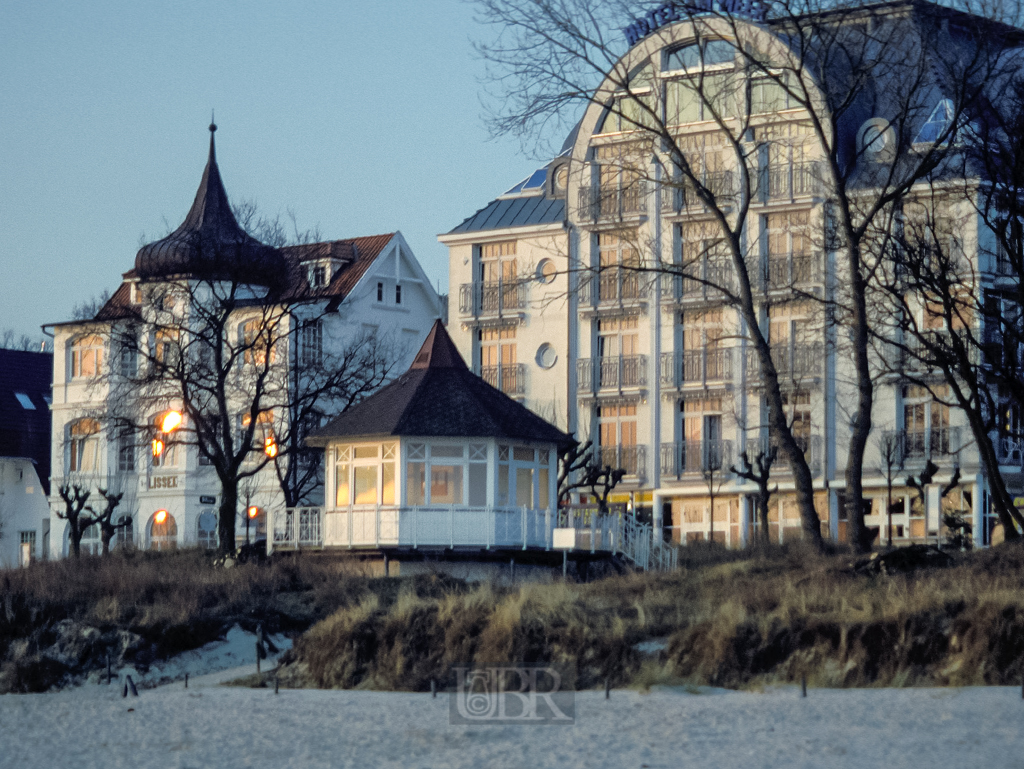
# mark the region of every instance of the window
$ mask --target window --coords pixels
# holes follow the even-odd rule
[[[948,140],[948,133],[954,118],[954,105],[950,99],[942,99],[936,105],[915,139],[915,143],[935,143],[942,138],[944,142]]]
[[[81,472],[86,473],[97,472],[99,468],[99,440],[100,426],[97,420],[89,418],[84,418],[71,423],[69,430],[69,461],[68,466],[69,472]]]
[[[394,505],[397,501],[397,472],[398,445],[392,442],[388,443],[358,446],[340,446],[336,448],[335,463],[335,507],[347,507],[351,505]]]
[[[682,418],[681,431],[683,442],[681,456],[681,471],[686,472],[702,472],[710,470],[721,470],[728,458],[724,456],[722,442],[722,403],[720,398],[707,398],[683,401],[680,406]]]
[[[617,373],[619,358],[634,358],[639,352],[638,315],[616,318],[602,318],[597,321],[598,339],[598,356],[601,360],[601,385],[616,386],[616,382],[611,380]],[[623,381],[622,385],[639,383]]]
[[[950,453],[949,407],[933,398],[932,393],[925,387],[917,385],[908,385],[903,388],[904,452],[906,457],[922,457]],[[948,387],[943,385],[933,388],[936,397],[945,397],[948,393]]]
[[[118,350],[118,370],[120,375],[125,378],[130,378],[136,375],[137,371],[137,349],[134,340],[125,338],[121,340]]]
[[[257,416],[257,423],[252,435],[252,451],[246,457],[247,462],[254,463],[262,461],[267,457],[272,459],[278,455],[278,448],[274,426],[274,411],[270,409],[260,412]],[[251,423],[251,415],[247,413],[240,416],[240,439]]]
[[[132,432],[126,429],[121,431],[118,436],[118,468],[119,472],[134,472],[135,468],[135,458],[136,448],[134,438]]]
[[[95,555],[100,555],[102,551],[101,531],[98,524],[94,524],[86,529],[83,534],[80,544],[81,553]]]
[[[102,374],[102,368],[104,349],[103,339],[97,335],[88,335],[73,342],[71,349],[71,379],[88,378],[93,378]]]
[[[538,349],[536,355],[536,362],[539,367],[543,369],[550,369],[554,367],[558,357],[554,347],[548,343],[542,343]]]
[[[383,282],[377,282],[377,302],[384,302],[384,286]]]
[[[28,395],[26,393],[16,392],[14,394],[19,403],[24,410],[36,410],[35,406]]]
[[[538,263],[535,274],[536,279],[543,284],[549,284],[553,282],[557,274],[557,268],[553,260],[545,258]]]
[[[406,500],[409,505],[468,505],[476,507],[487,506],[487,444],[434,444],[410,443],[407,448],[406,489]]]
[[[29,563],[36,560],[37,556],[36,549],[36,531],[19,531],[19,541],[21,546],[23,557],[22,565],[25,566],[29,564],[24,562],[24,555],[26,550]]]
[[[326,265],[320,264],[313,264],[308,269],[308,283],[311,288],[320,288],[325,287],[328,283],[328,269]]]
[[[643,177],[646,173],[646,166],[642,149],[631,144],[600,145],[596,150],[596,160],[599,165],[599,185],[598,194],[594,203],[598,208],[590,214],[602,216],[619,216],[640,214],[645,206]],[[632,242],[636,242],[635,238],[627,238]]]
[[[798,212],[771,214],[765,217],[766,234],[768,241],[768,284],[770,289],[783,289],[798,284],[818,281],[822,277],[813,258],[809,230],[809,214],[806,210]]]
[[[401,285],[395,285],[395,301],[396,305],[402,304],[402,289]]]
[[[752,78],[750,83],[751,95],[751,114],[770,114],[787,109],[791,106],[787,87],[786,89],[784,75],[775,73],[770,75],[762,73]]]
[[[153,356],[159,367],[174,368],[178,360],[178,334],[177,330],[171,329],[158,329],[154,336]]]
[[[480,376],[490,385],[508,394],[518,393],[517,373],[516,330],[514,326],[503,327],[482,329],[478,331],[478,337],[480,349]]]
[[[175,518],[166,510],[158,510],[151,518],[149,524],[149,549],[159,551],[173,550],[177,549],[177,527]]]
[[[276,325],[260,319],[253,319],[243,324],[242,329],[243,359],[247,363],[262,367],[275,362],[276,354],[276,346],[274,336]],[[269,362],[267,353],[269,349]]]
[[[665,54],[662,71],[699,69],[708,67],[733,64],[735,56],[735,46],[732,42],[720,39],[715,39],[700,43],[692,43],[669,51]]]
[[[322,321],[317,320],[308,322],[302,325],[300,333],[300,366],[320,366],[323,361],[323,328]]]
[[[180,414],[172,410],[158,414],[153,420],[153,436],[151,440],[151,462],[153,467],[175,467],[179,460],[179,444],[174,438],[175,433],[179,430],[182,424]]]
[[[598,237],[599,256],[598,296],[601,302],[631,300],[639,298],[641,291],[639,267],[641,263],[639,252],[635,246],[635,230],[625,235],[613,233],[600,233]]]
[[[633,404],[607,405],[597,406],[596,413],[598,428],[598,451],[601,465],[609,465],[614,469],[620,468],[626,470],[627,474],[636,474],[637,470],[636,452],[637,442],[637,405]]]

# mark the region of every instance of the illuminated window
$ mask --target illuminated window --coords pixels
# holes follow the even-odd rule
[[[104,344],[102,338],[97,335],[88,335],[73,342],[71,349],[71,379],[88,378],[93,378],[102,374],[102,367],[104,351]]]
[[[68,464],[69,472],[97,472],[99,468],[99,441],[100,426],[97,420],[89,418],[82,418],[70,424],[69,431],[69,437]]]
[[[151,518],[149,524],[149,549],[160,551],[173,550],[177,549],[177,527],[175,519],[167,510],[158,510]]]

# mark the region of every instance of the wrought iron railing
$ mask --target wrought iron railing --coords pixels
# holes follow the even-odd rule
[[[959,454],[960,446],[960,427],[941,426],[922,429],[912,429],[899,431],[899,443],[902,455],[907,460],[931,459],[936,460],[945,457],[953,457]]]
[[[577,361],[578,386],[580,390],[594,392],[607,389],[623,389],[643,387],[647,386],[647,372],[648,360],[646,355],[633,355],[631,356],[606,356],[590,359],[582,359]]]
[[[673,183],[666,183],[663,188],[662,197],[662,210],[666,212],[678,212],[687,208],[696,207],[705,205],[698,192],[697,186],[692,180],[681,178]],[[716,203],[720,204],[726,199],[730,198],[735,195],[734,178],[732,171],[707,172],[701,180],[701,184],[714,196]]]
[[[822,194],[823,186],[821,165],[813,160],[793,163],[770,164],[759,169],[758,184],[758,193],[761,200],[785,199]]]
[[[795,378],[819,376],[823,373],[825,347],[822,343],[791,344],[787,342],[781,342],[771,347],[771,357],[779,378]],[[747,351],[747,371],[749,380],[759,379],[761,371],[761,361],[756,349],[750,348]]]
[[[642,180],[623,187],[602,187],[598,185],[587,185],[579,189],[578,204],[581,218],[596,220],[603,218],[621,218],[640,214],[646,212],[646,184]]]
[[[802,451],[813,478],[821,475],[823,468],[823,442],[820,435],[811,435],[807,436],[795,435],[794,440]],[[766,456],[773,445],[777,447],[777,441],[769,437],[747,439],[746,444],[746,452],[749,459],[753,465],[756,457],[760,454]],[[787,475],[791,473],[790,465],[783,456],[781,451],[777,451],[777,457],[772,467],[771,473],[778,475]]]
[[[523,310],[528,304],[528,281],[524,280],[505,281],[500,280],[493,282],[477,281],[460,286],[460,298],[459,307],[460,315],[478,317],[499,316],[506,312]]]
[[[582,306],[622,305],[640,302],[648,297],[648,282],[643,272],[626,267],[604,267],[594,274],[587,274],[581,277],[579,288],[579,301]]]
[[[722,383],[731,381],[733,375],[732,364],[732,348],[706,348],[697,350],[689,350],[661,353],[661,383],[666,386],[678,388],[689,385],[705,385],[709,383]]]
[[[701,440],[661,443],[661,472],[663,476],[673,476],[678,477],[688,474],[708,475],[712,473],[725,475],[729,474],[733,461],[733,443],[729,440]]]
[[[724,291],[734,292],[735,288],[734,270],[724,259],[679,267],[684,274],[679,275],[667,274],[662,276],[662,294],[661,299],[662,303],[718,302],[725,301]]]
[[[821,253],[798,253],[769,254],[767,261],[767,290],[776,291],[811,284],[821,284],[823,280],[823,261]]]
[[[525,388],[526,366],[522,364],[500,364],[495,366],[484,366],[480,368],[479,375],[489,384],[507,395],[525,395]]]
[[[609,466],[613,469],[620,469],[625,470],[626,475],[642,479],[646,477],[646,445],[631,445],[621,446],[603,446],[597,448],[597,459],[602,467]]]

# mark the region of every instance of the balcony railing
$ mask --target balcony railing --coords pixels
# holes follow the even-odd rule
[[[623,389],[645,387],[647,383],[647,372],[648,360],[646,355],[633,355],[631,356],[604,356],[592,359],[581,359],[577,361],[578,384],[579,390],[593,392],[609,389]]]
[[[794,436],[795,441],[802,451],[813,478],[821,475],[823,467],[823,443],[820,435],[800,436]],[[769,437],[747,439],[746,450],[749,459],[753,465],[757,456],[762,453],[766,456],[772,444],[776,442]],[[783,456],[781,451],[778,451],[776,460],[772,467],[771,473],[777,475],[788,475],[792,472],[790,466]]]
[[[666,386],[678,388],[686,386],[693,386],[728,382],[732,380],[732,348],[706,348],[697,350],[689,350],[661,353],[661,383]]]
[[[579,301],[582,306],[624,305],[640,302],[648,297],[648,286],[643,274],[636,270],[628,268],[607,267],[594,274],[581,276],[579,291]]]
[[[496,366],[484,366],[480,368],[479,376],[489,384],[507,395],[516,396],[525,394],[526,365],[522,364],[500,364]]]
[[[697,191],[697,187],[691,180],[681,179],[671,185],[666,184],[663,188],[662,197],[662,210],[666,212],[679,212],[688,208],[703,207],[704,203]],[[705,174],[702,180],[703,186],[715,197],[716,202],[720,205],[735,194],[734,177],[732,171],[719,171]]]
[[[623,187],[613,187],[603,188],[598,185],[583,186],[579,190],[579,210],[582,218],[594,220],[605,218],[620,218],[637,215],[646,212],[646,184],[642,181]]]
[[[906,339],[900,344],[886,344],[885,355],[888,365],[892,371],[907,371],[922,372],[934,370],[938,367],[939,360],[947,356],[955,360],[955,354],[952,348],[952,341],[949,332],[942,330],[920,332],[920,336],[916,336]],[[969,362],[974,365],[980,364],[984,357],[979,347],[973,343],[967,341],[964,345]]]
[[[784,342],[771,347],[771,356],[779,377],[783,379],[821,376],[823,369],[825,349],[823,343],[791,344]],[[747,350],[747,361],[748,379],[759,379],[761,371],[760,359],[756,350],[751,348]]]
[[[624,469],[627,476],[642,479],[646,478],[646,445],[630,445],[628,446],[610,446],[597,448],[597,457],[602,467],[609,466],[613,469]]]
[[[758,186],[759,197],[763,200],[789,199],[797,197],[819,195],[823,193],[822,170],[819,163],[812,161],[763,166],[759,171]]]
[[[994,445],[996,450],[998,461],[1001,466],[1010,466],[1018,468],[1024,467],[1024,438],[1020,437],[1004,436],[995,441]]]
[[[459,311],[462,316],[484,317],[499,316],[507,312],[516,312],[527,307],[528,280],[506,281],[500,280],[495,282],[478,281],[460,286],[460,298]]]
[[[734,461],[732,440],[701,440],[666,443],[661,444],[661,475],[679,477],[689,474],[709,475],[712,473],[725,475],[729,473]]]
[[[823,262],[821,253],[789,253],[787,254],[769,254],[767,261],[767,290],[772,291],[782,290],[808,284],[821,284],[823,280]]]
[[[723,291],[734,291],[735,282],[734,278],[735,270],[724,260],[713,262],[709,261],[684,268],[680,266],[683,271],[694,276],[666,274],[662,276],[662,303],[679,303],[722,302],[725,298]]]
[[[959,453],[960,445],[960,428],[944,426],[931,428],[904,430],[899,432],[899,445],[905,460],[939,459],[945,457],[953,457]]]

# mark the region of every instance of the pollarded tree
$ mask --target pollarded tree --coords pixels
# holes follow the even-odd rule
[[[57,508],[56,513],[57,517],[68,522],[67,528],[71,553],[74,558],[79,558],[81,553],[81,542],[85,533],[98,519],[88,507],[88,501],[91,495],[91,491],[88,484],[82,483],[75,479],[70,479],[57,487],[58,494],[63,504],[63,508]]]
[[[801,377],[786,336],[775,339],[768,317],[791,312],[795,303],[817,303],[819,331],[852,364],[850,437],[845,479],[854,545],[869,547],[861,506],[863,459],[870,431],[877,363],[870,354],[878,264],[886,258],[873,233],[888,228],[901,200],[944,161],[955,126],[998,66],[1006,29],[983,19],[936,6],[845,5],[817,2],[659,4],[580,0],[478,0],[481,18],[496,28],[495,38],[477,47],[489,66],[496,97],[492,131],[535,139],[554,125],[570,126],[583,111],[579,136],[606,135],[590,148],[576,141],[573,178],[579,191],[592,189],[584,175],[592,171],[597,194],[581,205],[598,212],[639,213],[652,189],[657,210],[700,215],[682,224],[682,252],[665,258],[670,248],[657,234],[646,241],[626,227],[614,234],[633,243],[633,254],[614,265],[596,265],[598,272],[659,272],[712,290],[736,312],[762,384],[769,432],[792,469],[805,536],[821,542],[806,448],[787,423],[784,387]],[[772,219],[774,211],[759,206],[807,196],[815,204]],[[951,104],[952,121],[930,124],[929,117],[942,96]]]

